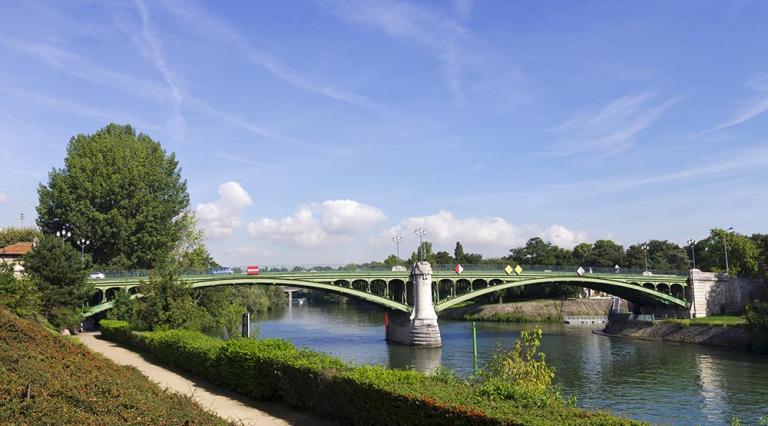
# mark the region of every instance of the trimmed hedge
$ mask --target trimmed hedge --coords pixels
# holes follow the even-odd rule
[[[508,400],[490,400],[480,395],[477,387],[459,380],[426,375],[412,370],[397,370],[376,366],[353,366],[331,356],[296,347],[290,342],[279,339],[234,339],[225,341],[194,332],[179,330],[148,332],[131,332],[127,323],[118,321],[101,321],[103,337],[129,345],[153,355],[163,362],[198,375],[223,386],[259,400],[274,400],[330,418],[353,424],[410,425],[534,425],[557,424],[628,425],[641,423],[615,417],[603,412],[592,412],[560,404],[544,407],[534,407]]]

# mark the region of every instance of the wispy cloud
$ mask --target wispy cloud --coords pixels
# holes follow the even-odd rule
[[[768,73],[751,80],[747,85],[750,90],[754,92],[753,96],[748,100],[743,102],[742,106],[727,120],[726,120],[710,131],[718,131],[738,125],[753,119],[765,113],[768,109]]]
[[[660,102],[655,101],[658,97],[656,92],[649,92],[638,95],[629,95],[614,100],[597,111],[586,113],[571,119],[550,130],[557,140],[552,150],[553,154],[566,156],[582,154],[612,155],[627,150],[635,144],[635,138],[640,132],[649,127],[668,109],[681,99],[677,97]]]
[[[154,130],[159,130],[165,127],[155,124],[149,123],[142,119],[119,111],[110,111],[103,108],[87,106],[68,100],[64,100],[22,90],[9,88],[0,88],[0,93],[22,99],[34,105],[46,107],[67,113],[83,116],[99,118],[105,121],[120,123],[130,123],[141,129]]]
[[[470,35],[457,19],[442,11],[410,3],[385,0],[329,0],[330,10],[347,21],[366,26],[382,32],[394,38],[410,41],[426,49],[441,62],[441,73],[449,89],[455,98],[463,101],[465,97],[461,81],[463,69],[469,61],[466,46],[470,39]],[[461,12],[468,15],[472,5],[467,1],[459,1],[453,5]]]
[[[141,21],[141,31],[143,42],[143,51],[150,59],[158,70],[160,71],[173,99],[173,118],[168,122],[172,132],[180,137],[185,127],[185,120],[181,113],[182,93],[177,82],[177,79],[171,70],[164,57],[162,46],[152,27],[149,11],[142,0],[133,0],[139,14]]]
[[[162,3],[168,11],[188,27],[206,37],[230,44],[250,63],[268,72],[279,79],[307,91],[314,93],[342,102],[361,107],[373,109],[381,108],[382,105],[362,95],[338,86],[327,83],[321,83],[284,64],[274,56],[256,48],[232,26],[223,20],[217,18],[211,13],[200,8],[193,1],[183,2],[175,0],[163,0]]]
[[[237,156],[229,154],[225,152],[220,151],[213,154],[212,157],[227,161],[229,161],[240,164],[257,168],[271,168],[269,169],[279,168],[279,165],[272,163],[254,161],[242,156]]]

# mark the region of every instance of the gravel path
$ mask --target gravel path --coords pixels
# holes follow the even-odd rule
[[[119,346],[112,342],[98,338],[99,332],[94,333],[82,333],[76,336],[85,346],[118,364],[133,366],[150,379],[161,387],[189,396],[200,405],[223,418],[242,425],[333,425],[333,423],[315,418],[310,415],[292,410],[284,406],[274,403],[256,401],[224,389],[188,374],[175,371],[149,361],[137,353]]]

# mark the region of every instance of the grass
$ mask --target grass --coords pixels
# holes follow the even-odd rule
[[[729,327],[742,325],[746,324],[746,318],[739,316],[710,316],[701,318],[689,319],[666,319],[661,321],[668,323],[680,324],[684,326],[701,325],[707,326],[711,325]]]
[[[49,424],[106,425],[110,424],[197,425],[224,425],[231,424],[204,410],[189,398],[163,390],[149,381],[137,369],[117,365],[62,336],[53,335],[41,325],[17,317],[0,308],[0,406],[0,424]]]

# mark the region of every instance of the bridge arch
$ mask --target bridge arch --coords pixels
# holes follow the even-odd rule
[[[584,277],[566,277],[543,278],[511,281],[481,289],[476,289],[471,292],[437,304],[434,309],[439,312],[458,304],[486,294],[510,288],[534,284],[557,283],[567,284],[589,288],[615,295],[630,301],[643,304],[657,304],[673,305],[679,307],[687,307],[688,305],[686,301],[656,290],[652,283],[646,283],[642,286],[637,286],[631,283],[600,278]]]
[[[682,299],[685,299],[685,291],[684,287],[680,284],[672,284],[670,288],[670,289],[672,296]]]

